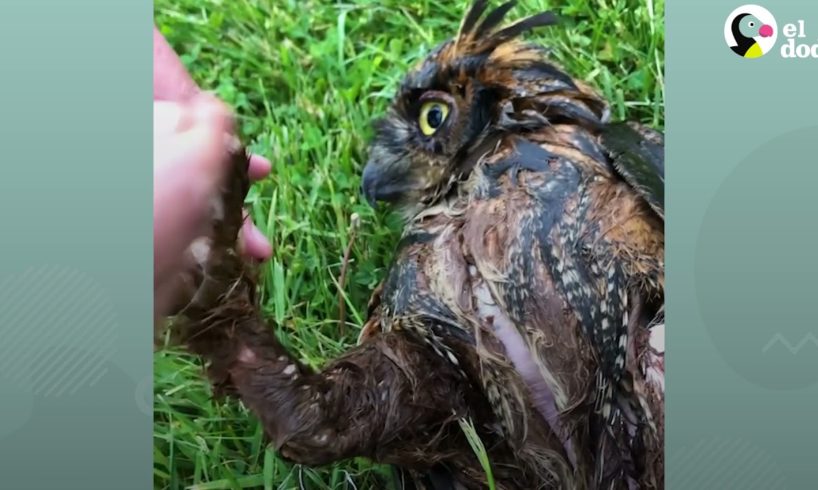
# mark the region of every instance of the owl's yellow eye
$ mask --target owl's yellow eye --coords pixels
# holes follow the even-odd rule
[[[436,132],[444,123],[449,112],[449,108],[445,103],[434,101],[430,101],[423,104],[421,108],[419,119],[419,126],[423,135],[430,136]]]

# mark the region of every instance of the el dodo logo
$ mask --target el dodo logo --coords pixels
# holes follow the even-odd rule
[[[770,52],[774,47],[778,31],[776,22],[771,13],[762,7],[755,5],[745,5],[732,12],[725,23],[725,39],[733,51],[740,56],[747,58],[758,58]]]
[[[725,40],[732,51],[743,58],[759,58],[774,50],[778,36],[778,28],[775,17],[766,9],[757,5],[745,5],[736,9],[728,16],[724,29]],[[804,19],[784,25],[782,32],[787,39],[786,43],[781,45],[780,54],[783,58],[818,58],[818,44],[809,44],[798,41],[806,37],[806,27]]]

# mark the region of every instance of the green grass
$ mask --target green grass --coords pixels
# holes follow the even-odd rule
[[[370,292],[384,273],[398,238],[399,222],[388,212],[373,212],[358,196],[359,177],[373,118],[381,113],[406,68],[435,44],[454,33],[468,2],[432,0],[338,2],[307,0],[155,0],[156,22],[202,87],[214,91],[237,110],[241,130],[251,149],[274,161],[273,175],[253,188],[248,199],[254,220],[272,241],[276,254],[263,268],[263,311],[278,323],[283,343],[305,362],[316,367],[354,344]],[[361,459],[324,468],[312,469],[286,464],[264,446],[259,423],[237,403],[214,404],[197,360],[173,350],[155,354],[154,480],[156,489],[245,489],[347,489],[384,488],[379,479],[384,469]],[[596,86],[612,103],[614,118],[633,118],[663,129],[664,0],[523,1],[511,12],[512,19],[550,8],[577,21],[572,25],[544,30],[536,37],[554,48],[554,56],[565,68]],[[348,324],[341,335],[337,283],[353,212],[361,216],[345,290]]]

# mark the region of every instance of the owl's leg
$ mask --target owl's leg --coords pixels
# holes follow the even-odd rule
[[[273,330],[263,319],[258,308],[254,269],[238,252],[237,239],[242,219],[241,207],[247,188],[246,161],[237,155],[235,170],[217,211],[212,238],[208,246],[195,253],[200,266],[193,280],[194,287],[187,303],[178,314],[174,327],[179,342],[208,361],[208,373],[217,391],[238,397],[256,414],[280,454],[293,461],[309,465],[319,465],[357,456],[367,457],[379,462],[421,467],[427,467],[449,456],[460,439],[451,435],[459,426],[450,422],[467,414],[464,383],[460,373],[442,359],[430,354],[426,346],[398,333],[375,336],[331,363],[320,372],[315,372],[294,359],[279,342]]]
[[[308,465],[320,465],[353,457],[367,457],[379,462],[426,466],[443,456],[444,446],[448,441],[447,427],[458,427],[451,422],[466,414],[464,387],[459,374],[441,360],[429,355],[428,349],[398,334],[381,335],[368,341],[333,361],[320,372],[313,371],[296,360],[284,349],[271,329],[255,315],[239,313],[238,309],[229,308],[213,312],[211,318],[203,319],[187,342],[190,350],[210,360],[210,375],[216,387],[240,399],[262,422],[266,433],[280,453],[289,460]]]

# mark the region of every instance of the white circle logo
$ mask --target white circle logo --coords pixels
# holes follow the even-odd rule
[[[766,9],[757,5],[745,5],[733,11],[728,17],[724,27],[725,41],[732,51],[743,58],[759,58],[771,51],[775,45],[778,35],[778,27],[774,16]]]

